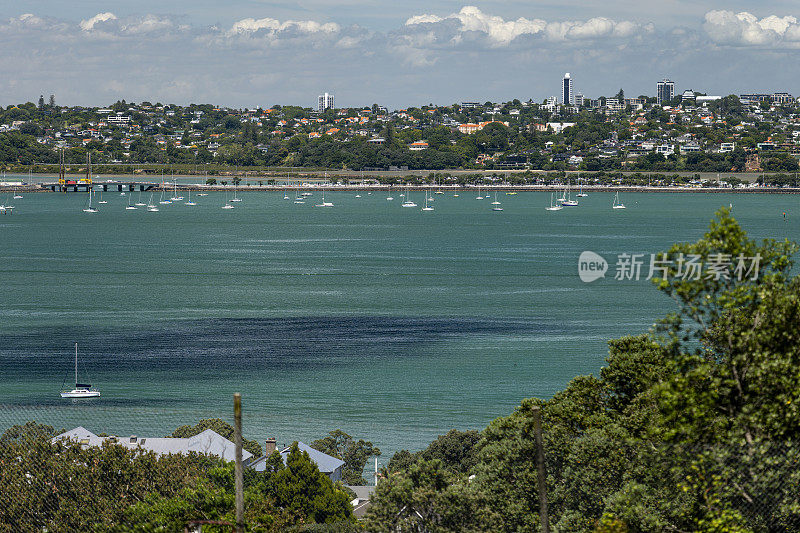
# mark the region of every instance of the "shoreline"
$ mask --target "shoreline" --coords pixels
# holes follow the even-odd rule
[[[179,184],[176,189],[181,191],[220,192],[236,190],[240,192],[286,192],[297,191],[306,192],[323,191],[327,192],[346,191],[401,191],[407,189],[421,192],[425,191],[460,192],[478,191],[479,187],[475,185],[407,185],[399,186],[354,184],[342,185],[305,184],[296,186],[278,185],[229,185]],[[723,193],[740,194],[800,194],[800,187],[745,187],[741,188],[719,187],[668,187],[611,185],[613,186],[583,185],[583,191],[590,192],[671,193],[675,194],[688,193],[697,193],[717,194]],[[504,185],[480,185],[480,190],[501,193],[542,192],[559,192],[564,190],[564,185]],[[173,191],[176,186],[171,183],[165,186],[160,183],[132,181],[119,181],[107,182],[93,182],[93,187],[96,191],[115,192],[118,185],[139,184],[151,186],[150,191]],[[60,193],[50,189],[52,182],[22,185],[0,185],[0,193]],[[80,191],[68,191],[69,194],[81,194],[86,192]]]

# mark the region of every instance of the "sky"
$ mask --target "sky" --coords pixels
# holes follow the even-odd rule
[[[675,81],[678,93],[686,89],[722,95],[750,92],[800,92],[800,3],[787,1],[621,0],[606,3],[598,0],[511,0],[471,3],[446,0],[368,0],[274,2],[262,0],[140,0],[133,2],[86,0],[0,0],[0,68],[3,73],[0,105],[10,105],[55,95],[58,105],[107,105],[121,99],[131,102],[206,103],[239,108],[266,107],[276,104],[312,107],[321,92],[334,93],[337,107],[367,106],[375,103],[396,109],[429,104],[446,105],[463,101],[541,100],[559,94],[561,77],[570,71],[575,90],[588,97],[611,96],[624,89],[626,96],[654,95],[657,82],[665,77]]]

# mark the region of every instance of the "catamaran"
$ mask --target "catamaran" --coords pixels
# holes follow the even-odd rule
[[[101,392],[91,388],[91,384],[78,383],[78,346],[76,342],[75,347],[75,380],[74,389],[70,390],[63,390],[60,394],[62,398],[86,398],[99,397]]]

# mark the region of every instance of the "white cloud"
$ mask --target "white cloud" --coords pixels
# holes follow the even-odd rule
[[[630,37],[638,33],[653,32],[653,25],[642,25],[628,21],[616,21],[601,16],[584,21],[549,22],[541,19],[530,19],[522,17],[512,20],[506,20],[499,16],[486,14],[474,6],[465,6],[459,12],[443,17],[430,14],[417,15],[409,18],[404,25],[410,29],[419,25],[440,25],[458,21],[457,34],[451,37],[453,42],[458,43],[462,41],[462,34],[466,32],[476,32],[485,34],[492,46],[505,46],[521,36],[539,36],[551,41],[593,39],[609,37],[621,38]]]
[[[745,12],[736,13],[725,10],[716,10],[706,13],[705,18],[704,28],[709,37],[716,43],[738,46],[753,46],[781,48],[781,47],[790,48],[800,47],[800,25],[795,17],[791,16],[780,17],[773,15],[760,19],[751,13]]]
[[[309,20],[303,20],[299,21],[289,20],[282,22],[276,19],[270,18],[255,19],[253,18],[248,18],[235,22],[227,34],[231,35],[254,33],[263,30],[273,33],[288,30],[295,30],[306,33],[315,33],[319,32],[330,33],[335,33],[340,31],[340,26],[335,23],[321,23]]]
[[[116,15],[110,12],[105,12],[103,13],[99,13],[87,20],[82,20],[79,24],[80,28],[85,31],[89,31],[93,29],[95,25],[99,22],[104,22],[117,19]]]

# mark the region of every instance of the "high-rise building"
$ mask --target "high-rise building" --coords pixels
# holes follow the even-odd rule
[[[563,79],[562,84],[562,101],[563,105],[573,105],[574,101],[573,96],[573,85],[570,73],[566,73]]]
[[[674,99],[675,93],[675,86],[674,82],[666,78],[657,84],[657,104],[661,106],[664,102],[668,102]]]
[[[334,95],[326,92],[322,95],[318,95],[318,111],[323,112],[328,109],[334,109]]]

